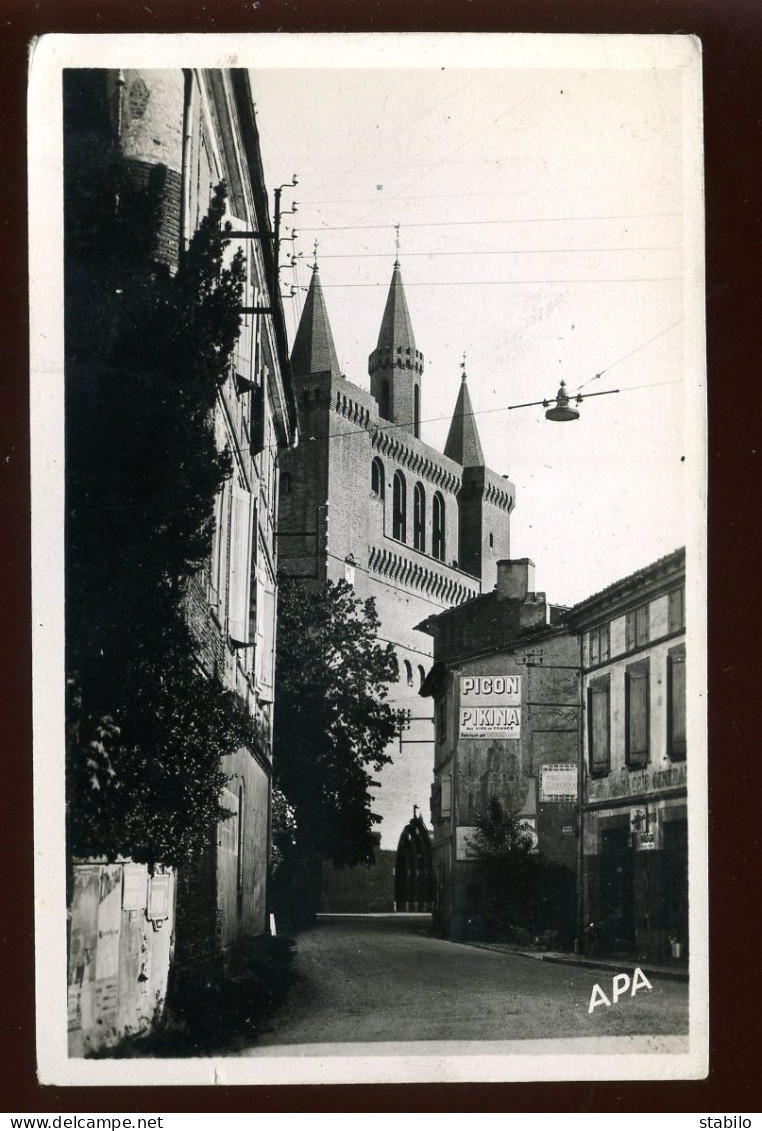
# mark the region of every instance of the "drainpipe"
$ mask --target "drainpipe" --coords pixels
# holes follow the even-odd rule
[[[584,842],[584,760],[585,756],[584,741],[584,710],[585,690],[583,670],[583,657],[584,653],[583,642],[584,636],[581,630],[578,634],[579,660],[579,697],[578,744],[577,803],[578,823],[577,894],[577,929],[576,952],[580,954],[584,953]]]
[[[192,88],[193,78],[191,69],[184,69],[183,139],[182,146],[181,195],[180,204],[179,239],[179,258],[182,258],[189,242],[188,223],[190,183],[190,162],[192,119],[191,109],[192,101]]]

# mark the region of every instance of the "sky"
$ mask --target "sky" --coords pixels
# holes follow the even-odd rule
[[[298,207],[282,221],[298,238],[282,245],[282,291],[298,288],[285,302],[291,343],[306,292],[316,242],[322,285],[342,371],[350,381],[368,389],[367,360],[375,346],[396,252],[395,225],[399,224],[399,258],[418,349],[423,352],[422,439],[442,451],[464,363],[487,464],[516,485],[511,553],[535,561],[537,586],[553,603],[572,604],[686,543],[686,507],[692,497],[686,474],[685,396],[697,375],[686,373],[685,162],[680,69],[542,69],[451,67],[283,68],[250,71],[267,183],[271,189],[298,176],[298,187],[283,189],[283,208]],[[570,392],[622,391],[582,402],[579,422],[549,423],[541,407],[508,410],[508,406],[554,397],[562,378]]]

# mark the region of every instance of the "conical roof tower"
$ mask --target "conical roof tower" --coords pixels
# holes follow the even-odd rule
[[[381,417],[418,436],[420,432],[421,398],[421,380],[423,368],[423,355],[417,349],[402,279],[399,261],[395,260],[391,282],[382,319],[376,348],[369,358],[368,369],[371,382],[371,392],[378,403]]]
[[[321,372],[330,372],[333,377],[341,376],[339,364],[321,286],[317,263],[315,263],[307,296],[300,320],[291,356],[291,366],[294,377],[298,378]]]
[[[464,467],[484,466],[485,462],[468,389],[466,372],[464,368],[459,392],[444,451],[445,455]]]

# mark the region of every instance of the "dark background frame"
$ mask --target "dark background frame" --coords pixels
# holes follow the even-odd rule
[[[466,4],[440,0],[181,0],[49,0],[0,0],[2,185],[2,376],[0,380],[0,591],[4,598],[0,681],[3,751],[3,928],[0,936],[4,992],[1,1058],[5,1111],[36,1112],[216,1112],[416,1111],[443,1112],[682,1111],[732,1113],[760,1110],[760,1012],[757,1006],[762,929],[762,906],[753,881],[759,850],[760,754],[756,740],[760,627],[758,467],[762,460],[760,354],[749,350],[752,328],[759,326],[760,153],[762,149],[762,5],[756,0],[489,0]],[[710,1075],[706,1081],[525,1084],[334,1085],[293,1087],[159,1088],[41,1087],[35,1079],[35,1036],[32,809],[26,155],[26,88],[28,40],[48,32],[413,32],[695,33],[703,43],[706,163],[710,514],[709,518],[710,842]]]

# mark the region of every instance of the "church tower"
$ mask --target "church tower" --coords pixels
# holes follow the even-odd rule
[[[483,593],[491,591],[497,582],[497,560],[510,557],[510,513],[514,505],[515,496],[512,484],[486,467],[467,383],[464,362],[462,380],[444,451],[445,455],[463,467],[462,484],[458,499],[458,561],[460,569],[481,579]]]
[[[402,280],[399,261],[396,259],[376,348],[369,356],[368,370],[371,381],[371,392],[378,405],[379,416],[399,426],[400,430],[410,432],[416,437],[420,437],[421,401],[421,382],[423,367],[423,354],[417,350]]]
[[[294,378],[304,377],[323,372],[329,372],[334,377],[341,376],[337,355],[320,282],[318,267],[315,262],[307,296],[300,320],[291,355],[291,367]]]

